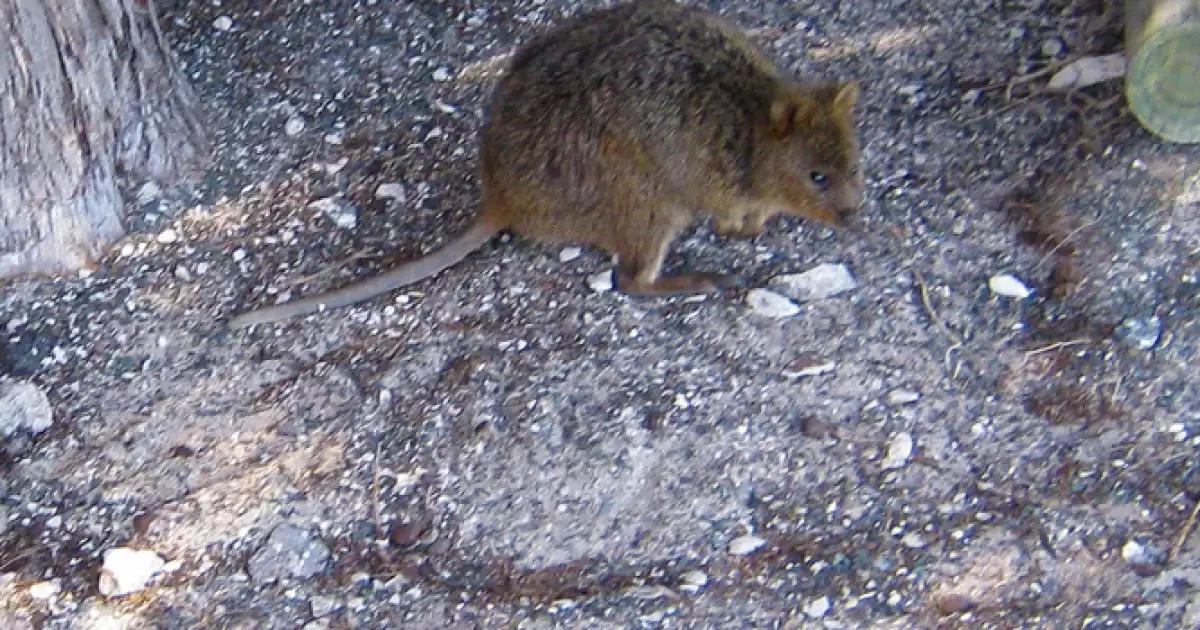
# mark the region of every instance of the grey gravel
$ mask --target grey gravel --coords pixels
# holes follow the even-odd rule
[[[330,556],[330,549],[321,541],[313,538],[307,530],[291,523],[278,526],[272,532],[262,547],[250,560],[248,566],[250,577],[260,583],[286,578],[307,579],[324,570]]]

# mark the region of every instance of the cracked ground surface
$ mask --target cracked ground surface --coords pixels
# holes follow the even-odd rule
[[[360,306],[230,335],[218,325],[236,311],[331,287],[432,248],[470,222],[475,206],[474,137],[495,60],[553,21],[598,3],[561,0],[486,2],[163,2],[166,32],[203,101],[217,153],[205,179],[191,188],[130,197],[130,233],[89,277],[14,281],[0,288],[0,374],[46,392],[55,423],[37,437],[21,431],[5,439],[0,482],[0,627],[804,628],[1197,628],[1200,624],[1200,533],[1187,536],[1200,494],[1200,419],[1196,373],[1200,302],[1200,154],[1150,137],[1123,108],[1114,82],[1058,96],[1019,78],[1072,58],[1121,50],[1120,18],[1095,1],[758,1],[707,3],[748,29],[785,66],[804,76],[859,79],[865,89],[858,109],[868,187],[859,234],[781,219],[754,241],[720,239],[702,224],[675,244],[667,266],[733,271],[754,288],[826,262],[846,265],[858,284],[851,292],[803,303],[792,318],[763,318],[737,292],[703,300],[635,300],[590,289],[588,279],[612,265],[600,251],[562,257],[561,249],[510,238],[488,246],[438,278]],[[151,550],[172,564],[143,591],[106,599],[97,589],[102,553],[117,546]],[[1007,273],[1033,290],[1024,300],[993,294],[988,280]]]

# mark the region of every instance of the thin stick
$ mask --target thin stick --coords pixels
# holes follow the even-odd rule
[[[963,344],[954,332],[949,329],[942,321],[931,301],[929,294],[928,287],[920,274],[914,271],[913,274],[919,290],[919,294],[923,305],[928,315],[931,319],[946,336],[952,341],[954,346],[959,346]]]
[[[1048,252],[1040,259],[1035,268],[1039,268],[1052,256],[1056,254],[1058,250],[1064,246],[1076,235],[1083,230],[1093,225],[1097,222],[1094,220],[1085,223],[1072,230],[1062,239]]]
[[[1067,347],[1095,343],[1090,339],[1077,339],[1075,340],[1057,342],[1032,350],[1026,351],[1025,356],[1029,357]]]
[[[1173,562],[1180,552],[1190,534],[1196,526],[1197,518],[1200,511],[1200,500],[1197,500],[1194,504],[1192,511],[1168,557],[1168,562]]]
[[[375,455],[373,463],[372,502],[373,506],[376,536],[377,540],[383,538],[383,531],[379,493],[380,472],[379,472],[381,449],[380,443],[376,442]]]

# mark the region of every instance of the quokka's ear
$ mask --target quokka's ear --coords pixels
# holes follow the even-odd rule
[[[857,101],[859,96],[860,90],[858,83],[854,81],[839,83],[834,88],[831,102],[834,108],[843,111],[849,111],[853,108]]]
[[[777,136],[785,136],[790,134],[799,127],[803,128],[803,122],[811,115],[817,104],[811,97],[793,93],[785,93],[777,96],[770,109],[770,128]]]

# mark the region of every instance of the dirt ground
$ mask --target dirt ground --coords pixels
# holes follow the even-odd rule
[[[220,323],[242,310],[334,286],[432,248],[470,222],[475,210],[474,140],[495,59],[558,18],[601,3],[563,0],[437,2],[173,0],[161,4],[166,32],[205,104],[216,157],[204,180],[184,189],[129,182],[129,234],[90,275],[11,282],[0,287],[0,388],[35,387],[49,398],[53,424],[41,433],[21,427],[2,440],[0,487],[0,626],[7,628],[1200,628],[1200,533],[1193,531],[1200,492],[1200,394],[1196,379],[1200,304],[1200,150],[1160,142],[1136,125],[1113,82],[1066,94],[1044,94],[1045,70],[1077,57],[1121,51],[1120,15],[1091,0],[735,0],[705,3],[746,27],[785,65],[804,77],[857,78],[865,89],[858,109],[868,181],[861,232],[835,232],[797,220],[779,220],[754,241],[720,239],[702,224],[676,243],[668,266],[738,273],[751,289],[825,263],[846,265],[857,287],[827,298],[803,300],[792,317],[769,318],[747,305],[745,290],[707,299],[637,300],[591,289],[589,279],[611,268],[607,255],[510,239],[490,245],[439,277],[361,306],[231,334]],[[152,551],[168,563],[146,587],[122,598],[100,594],[102,554],[119,546]],[[1023,298],[995,294],[989,279],[1008,273],[1033,291]]]

